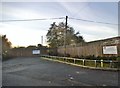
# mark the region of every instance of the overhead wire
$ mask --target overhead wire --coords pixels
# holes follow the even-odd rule
[[[35,19],[30,19],[16,20],[0,20],[0,22],[11,22],[24,21],[35,21],[44,20],[48,20],[59,19],[63,19],[64,21],[65,17],[60,17],[58,18],[49,18]],[[106,22],[103,22],[90,20],[77,18],[69,17],[69,19],[78,20],[87,22],[98,23],[104,24],[115,25],[120,25],[118,24]]]
[[[95,15],[97,18],[98,20],[98,18],[102,20],[106,20],[108,19],[104,19],[106,18],[104,17],[99,14],[97,13],[99,12],[92,11],[93,15]],[[93,9],[90,3],[89,5],[88,5],[90,9]],[[110,23],[114,25],[120,25],[118,24]],[[108,20],[108,21],[109,21],[110,20]]]
[[[23,21],[37,21],[42,20],[46,20],[59,19],[64,19],[64,17],[60,17],[58,18],[48,18],[36,19],[29,19],[17,20],[0,20],[0,22],[10,22]]]
[[[120,25],[118,24],[105,22],[102,22],[90,20],[83,19],[75,18],[71,17],[73,18],[70,17],[69,19],[78,20],[87,22],[98,23],[104,24],[115,25]]]
[[[85,8],[90,7],[90,3],[88,3],[76,13],[75,13],[73,17],[72,15],[72,19],[71,16],[69,19],[79,20],[82,21],[90,22],[97,23],[105,24],[114,25],[120,25],[118,24],[106,22],[101,22],[97,21],[89,20],[84,19],[74,18],[75,15],[80,14],[78,13],[84,10],[82,9],[87,9]]]

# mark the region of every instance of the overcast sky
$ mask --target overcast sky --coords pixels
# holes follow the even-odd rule
[[[118,24],[118,2],[1,2],[2,6],[2,8],[0,8],[0,15],[2,15],[1,21],[2,20],[16,20],[33,19],[52,18],[56,18],[68,16],[70,19],[71,17],[73,18],[89,20],[108,23]],[[4,35],[5,34],[7,35],[8,39],[12,42],[13,46],[21,46],[36,45],[39,43],[41,43],[41,36],[43,36],[44,42],[44,44],[46,44],[46,40],[45,36],[52,22],[57,22],[57,23],[61,22],[65,22],[65,20],[63,19],[58,19],[54,20],[47,20],[31,21],[3,22],[0,23],[1,28],[0,29],[0,34]],[[78,20],[68,19],[68,24],[74,28],[76,32],[79,31],[85,40],[86,42],[91,41],[108,38],[114,37],[118,36],[118,25],[107,24],[95,23],[83,21]]]

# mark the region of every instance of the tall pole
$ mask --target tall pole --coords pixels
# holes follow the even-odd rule
[[[65,48],[64,52],[64,56],[66,56],[66,42],[67,30],[67,26],[68,16],[66,16],[66,21],[65,25],[64,38],[64,48]]]

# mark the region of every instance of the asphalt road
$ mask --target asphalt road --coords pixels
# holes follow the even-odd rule
[[[2,73],[3,81],[3,86],[117,86],[118,84],[118,72],[106,71],[96,70],[86,69],[78,67],[65,64],[51,61],[45,60],[39,57],[31,57],[29,58],[17,58],[10,60],[5,61],[2,63],[3,67],[3,75]]]
[[[2,61],[0,57],[0,87],[2,87]]]

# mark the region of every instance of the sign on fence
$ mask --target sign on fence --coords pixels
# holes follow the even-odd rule
[[[103,54],[117,54],[117,46],[103,46]]]
[[[34,54],[40,54],[40,50],[34,50],[33,49],[32,54],[36,55]]]

